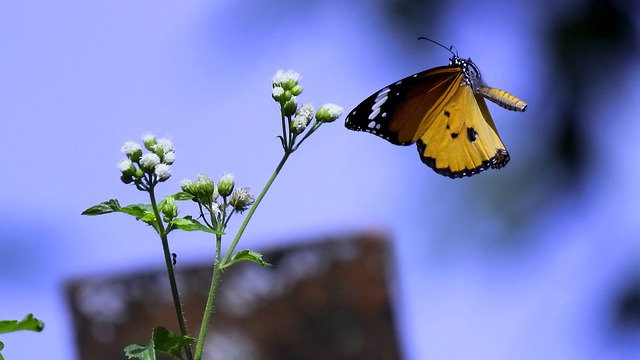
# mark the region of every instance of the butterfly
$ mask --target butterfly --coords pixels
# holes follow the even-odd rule
[[[449,65],[432,68],[407,77],[385,87],[368,97],[350,112],[346,118],[345,125],[350,130],[368,132],[385,139],[395,145],[408,145],[416,143],[421,160],[439,174],[452,178],[458,178],[472,176],[490,168],[498,169],[504,167],[510,159],[485,102],[485,98],[508,110],[524,112],[528,105],[506,91],[490,87],[483,81],[478,68],[470,59],[461,59],[455,51],[430,39],[422,37],[418,39],[428,40],[448,50],[452,55]]]

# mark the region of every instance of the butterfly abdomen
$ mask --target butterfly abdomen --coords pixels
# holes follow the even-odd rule
[[[523,112],[527,109],[527,104],[523,101],[511,94],[503,90],[486,86],[483,86],[477,89],[478,94],[479,93],[487,99],[500,106],[506,109],[513,111],[518,111]]]

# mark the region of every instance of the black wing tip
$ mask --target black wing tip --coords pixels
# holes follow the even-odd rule
[[[344,123],[345,121],[345,127],[347,127],[349,129],[354,129],[355,125],[356,122],[352,120],[353,116],[354,118],[357,112],[357,108],[349,112],[349,113],[345,118]]]
[[[437,168],[435,159],[430,157],[426,157],[422,155],[424,152],[425,147],[423,143],[419,141],[417,144],[418,145],[418,149],[422,162],[428,166],[438,174],[454,179],[458,178],[469,177],[480,173],[490,168],[495,169],[499,169],[504,167],[510,161],[510,157],[507,151],[500,148],[493,157],[487,160],[482,162],[482,164],[475,168],[471,169],[465,169],[458,171],[452,171],[449,167],[445,168]]]
[[[371,124],[376,122],[368,119],[365,125],[365,120],[356,117],[356,108],[345,118],[345,122],[344,126],[349,130],[369,133],[381,138],[395,145],[405,146],[413,144],[415,142],[409,141],[402,142],[397,138],[397,134],[389,131],[386,132],[380,128],[370,125]]]

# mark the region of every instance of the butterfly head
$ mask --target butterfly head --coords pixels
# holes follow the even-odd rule
[[[481,76],[479,68],[477,66],[470,58],[465,60],[461,58],[455,53],[450,60],[450,66],[460,67],[464,77],[464,82],[472,88],[475,93],[482,87],[486,85]]]
[[[478,68],[470,58],[466,60],[459,57],[457,50],[453,46],[447,47],[436,41],[425,37],[419,37],[418,40],[427,40],[443,48],[451,53],[452,55],[449,66],[460,68],[463,74],[463,80],[468,85],[477,93],[482,86],[487,86],[482,79]]]

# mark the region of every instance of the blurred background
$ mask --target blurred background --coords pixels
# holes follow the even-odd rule
[[[76,355],[70,316],[63,285],[71,278],[96,274],[121,274],[162,266],[161,246],[151,230],[121,214],[90,219],[79,214],[90,205],[115,197],[124,204],[148,201],[143,194],[119,182],[120,145],[147,132],[172,137],[178,153],[172,176],[158,191],[167,194],[177,191],[180,180],[204,172],[215,178],[232,171],[238,184],[259,192],[281,157],[279,111],[271,96],[271,78],[279,68],[301,72],[305,89],[299,100],[317,105],[333,101],[349,110],[379,88],[418,71],[448,63],[448,51],[415,38],[423,35],[456,48],[462,58],[472,57],[489,85],[512,92],[530,105],[523,115],[488,105],[512,159],[506,168],[455,181],[438,175],[420,162],[415,147],[396,147],[372,135],[350,132],[339,121],[322,127],[289,161],[246,232],[240,247],[262,249],[330,233],[376,229],[390,234],[394,255],[392,299],[402,357],[406,359],[636,359],[640,354],[640,195],[638,188],[640,150],[635,147],[640,129],[640,67],[638,62],[640,7],[636,1],[438,1],[191,1],[175,3],[110,1],[0,2],[0,143],[6,153],[0,197],[0,319],[20,319],[29,312],[47,323],[43,333],[21,332],[2,336],[5,359],[73,359]],[[182,263],[196,263],[210,260],[214,247],[206,236],[176,233],[170,244]]]

